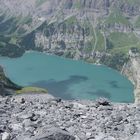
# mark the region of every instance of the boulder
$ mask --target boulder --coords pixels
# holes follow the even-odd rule
[[[5,132],[2,134],[2,140],[10,140],[11,137],[9,133]]]
[[[104,98],[98,98],[100,99],[96,100],[96,103],[99,107],[100,105],[105,106],[109,106],[110,105],[110,101],[108,99]]]
[[[37,136],[32,139],[33,140],[75,140],[75,137],[70,134],[66,131],[62,130],[58,128],[49,128],[51,129],[47,129],[45,133],[44,131],[43,134],[41,133]]]

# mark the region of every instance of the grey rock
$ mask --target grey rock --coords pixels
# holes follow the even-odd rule
[[[87,109],[86,105],[81,104],[76,102],[73,103],[73,108],[78,109]]]
[[[23,128],[21,123],[17,124],[13,124],[15,123],[9,125],[10,129],[12,129],[14,131],[22,131]]]
[[[35,140],[75,140],[75,137],[71,135],[67,132],[63,130],[56,128],[53,128],[46,130],[47,131],[43,134],[38,134],[40,135],[33,138]]]
[[[33,113],[31,117],[30,118],[31,121],[37,121],[40,116],[38,113],[37,115]]]
[[[3,109],[0,109],[0,114],[3,114],[7,112]]]
[[[140,112],[140,106],[135,105],[131,104],[123,104],[107,103],[101,100],[97,102],[91,101],[63,101],[65,100],[58,101],[54,99],[49,99],[43,95],[34,95],[31,99],[31,95],[22,95],[14,97],[16,99],[14,100],[12,99],[13,97],[7,98],[2,99],[0,105],[0,109],[2,109],[2,113],[0,119],[0,131],[1,137],[6,132],[12,136],[13,140],[39,140],[52,139],[57,140],[61,139],[61,140],[65,139],[76,140],[93,140],[91,139],[100,140],[116,140],[114,139],[121,140],[126,140],[135,136],[140,133],[140,118],[139,120]],[[27,101],[23,104],[16,101],[23,98]]]
[[[22,136],[18,136],[17,135],[16,140],[31,140],[31,138],[32,137],[23,135]]]
[[[25,114],[22,113],[20,114],[18,114],[18,118],[23,119],[28,119],[32,117],[32,113],[25,113],[27,114],[23,113]]]
[[[98,98],[100,99],[96,100],[97,105],[101,106],[99,105],[108,106],[110,105],[110,101],[108,99],[104,98]]]
[[[139,140],[140,138],[140,133],[137,134],[125,140]]]
[[[27,119],[23,121],[23,125],[25,128],[28,127],[34,126],[33,122],[31,120]]]
[[[10,140],[11,138],[10,134],[6,132],[5,132],[3,133],[2,134],[2,140]]]

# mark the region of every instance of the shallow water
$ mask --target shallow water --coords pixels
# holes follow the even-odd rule
[[[76,61],[59,57],[58,56],[48,55],[43,53],[33,52],[25,53],[22,57],[13,59],[5,57],[0,57],[0,64],[3,65],[7,76],[13,81],[18,84],[24,86],[36,86],[40,87],[47,88],[50,94],[65,99],[96,99],[100,97],[104,97],[108,98],[112,101],[117,102],[133,102],[134,100],[133,90],[134,88],[130,81],[126,78],[114,70],[109,68],[105,66],[99,66],[86,63],[82,61]]]

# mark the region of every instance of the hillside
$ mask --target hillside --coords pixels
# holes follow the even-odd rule
[[[129,60],[128,51],[132,48],[137,48],[138,52],[140,48],[140,4],[139,0],[72,0],[29,0],[0,0],[0,55],[7,55],[10,57],[14,57],[19,56],[23,54],[25,50],[34,49],[34,50],[43,51],[76,59],[83,59],[89,62],[94,63],[102,63],[121,71],[123,64]]]
[[[37,95],[28,94],[23,94],[19,96],[8,97],[0,99],[0,110],[1,114],[0,121],[0,139],[5,140],[139,140],[140,136],[140,118],[139,120],[140,112],[140,107],[135,104],[113,104],[106,100],[102,99],[95,101],[97,102],[89,101],[65,101],[58,99],[56,99],[48,95],[41,94]]]

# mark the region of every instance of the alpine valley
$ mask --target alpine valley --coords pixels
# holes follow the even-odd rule
[[[110,73],[112,69],[116,70],[129,79],[134,86],[134,95],[135,99],[134,103],[113,103],[104,98],[101,98],[95,101],[91,100],[65,100],[54,97],[48,93],[47,89],[34,87],[26,87],[18,86],[18,83],[15,84],[7,75],[5,76],[3,68],[0,66],[0,136],[0,140],[82,140],[139,140],[140,138],[140,88],[140,0],[0,0],[0,65],[5,61],[12,65],[11,71],[18,72],[13,69],[14,65],[18,62],[23,62],[23,58],[26,56],[37,63],[44,68],[39,61],[47,56],[44,53],[48,54],[47,59],[55,60],[55,62],[63,60],[59,57],[73,59],[72,63],[69,59],[57,66],[62,68],[65,62],[67,66],[73,66],[78,69],[82,69],[78,74],[84,70],[84,66],[89,67],[92,71],[93,66],[88,64],[104,65],[101,69],[109,68],[113,68],[104,76],[112,78]],[[62,89],[64,85],[71,83],[74,79],[79,78],[78,82],[85,81],[90,77],[91,71],[85,73],[88,77],[71,75],[69,80],[63,80],[58,87]],[[41,70],[33,64],[35,70]],[[121,76],[116,72],[116,79]],[[55,67],[57,63],[54,63],[50,69]],[[24,71],[22,63],[20,71]],[[33,75],[37,76],[36,71],[34,71]],[[32,67],[26,68],[30,71]],[[81,65],[82,61],[87,62]],[[112,84],[117,88],[116,83]],[[77,62],[74,60],[78,60],[77,64],[73,62]],[[43,78],[49,75],[42,76]],[[56,80],[53,85],[56,85]],[[33,55],[37,58],[34,59]],[[63,71],[61,72],[64,77]],[[97,80],[92,77],[93,80]],[[58,76],[57,73],[53,72]],[[37,53],[37,51],[42,53]],[[26,57],[27,62],[29,62]]]
[[[137,98],[139,95],[139,88],[140,84],[139,79],[139,71],[138,69],[140,65],[139,57],[140,45],[140,0],[71,0],[25,0],[0,0],[0,53],[2,56],[17,57],[22,56],[26,50],[33,50],[42,51],[53,54],[70,58],[83,60],[90,63],[103,64],[118,70],[128,77],[132,81],[135,86],[135,94]]]

